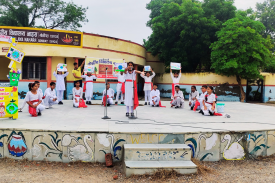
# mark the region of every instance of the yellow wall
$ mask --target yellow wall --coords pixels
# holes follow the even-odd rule
[[[0,80],[8,80],[7,75],[9,74],[10,68],[9,70],[8,66],[10,62],[10,60],[4,57],[0,57]]]

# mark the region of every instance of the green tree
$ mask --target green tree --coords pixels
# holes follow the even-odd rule
[[[58,29],[72,30],[76,30],[81,27],[82,27],[81,23],[89,21],[86,18],[86,14],[87,8],[83,8],[82,6],[78,6],[72,2],[67,3],[61,0],[0,0],[0,6],[2,7],[0,11],[0,25],[5,26],[11,26],[34,27],[41,27],[49,29],[60,28]],[[43,22],[42,25],[37,24],[38,21]]]
[[[212,63],[212,67],[218,75],[219,74],[229,76],[236,76],[236,79],[240,88],[242,103],[245,99],[245,93],[241,84],[241,79],[253,79],[262,78],[261,71],[271,63],[271,54],[269,50],[272,46],[271,41],[272,40],[263,38],[261,34],[265,29],[264,25],[261,22],[250,19],[249,17],[238,14],[236,17],[227,21],[223,24],[223,28],[217,32],[218,40],[211,45],[212,51],[211,57]]]

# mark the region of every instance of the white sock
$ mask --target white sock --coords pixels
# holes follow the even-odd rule
[[[135,112],[134,111],[134,107],[132,105],[131,107],[131,113]]]
[[[126,112],[129,113],[129,106],[126,106]]]

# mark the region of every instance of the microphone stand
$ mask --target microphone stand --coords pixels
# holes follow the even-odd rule
[[[134,78],[134,70],[132,71],[132,75],[133,89],[133,111],[134,109],[134,99],[135,91]],[[137,119],[137,117],[133,115],[132,117],[130,114],[128,118],[131,119]],[[133,113],[134,115],[134,110]]]
[[[107,72],[108,68],[106,66],[106,71],[105,76],[106,80],[105,78],[105,86],[106,84],[105,92],[106,90],[105,94],[106,98],[105,96],[105,102],[106,106],[105,104],[104,117],[101,119],[110,119],[112,118],[108,117],[107,112]],[[104,97],[103,95],[102,97]]]

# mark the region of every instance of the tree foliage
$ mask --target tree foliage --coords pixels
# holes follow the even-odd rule
[[[2,7],[0,13],[1,17],[0,18],[0,25],[9,26],[35,27],[42,27],[50,29],[58,28],[68,30],[76,30],[81,27],[82,27],[81,23],[89,21],[86,18],[86,14],[87,8],[83,8],[82,6],[78,6],[72,2],[67,3],[61,0],[0,0],[0,6]]]
[[[218,40],[211,45],[212,51],[211,57],[212,61],[212,67],[216,73],[228,76],[236,76],[236,78],[240,87],[242,96],[240,101],[244,101],[245,95],[241,83],[241,79],[255,79],[262,78],[261,74],[261,70],[267,67],[271,62],[271,58],[272,56],[269,50],[272,46],[270,38],[264,39],[261,34],[265,29],[264,25],[261,22],[253,20],[246,16],[239,14],[238,13],[236,17],[227,21],[223,24],[223,28],[217,32]]]

